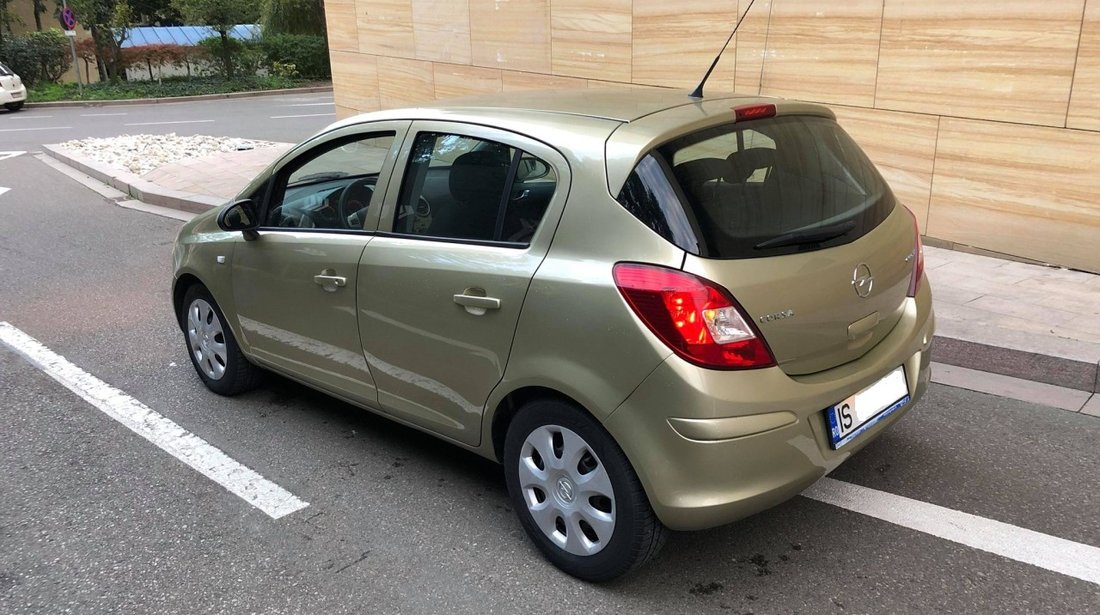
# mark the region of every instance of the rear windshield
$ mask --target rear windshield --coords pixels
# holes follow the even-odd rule
[[[744,259],[816,250],[852,242],[878,226],[895,207],[895,199],[882,177],[858,146],[832,119],[810,116],[783,116],[774,118],[718,126],[682,137],[656,148],[641,159],[617,198],[629,211],[663,237],[692,254],[719,259]]]

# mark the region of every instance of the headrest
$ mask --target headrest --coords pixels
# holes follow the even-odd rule
[[[724,180],[729,183],[743,183],[759,169],[772,167],[775,163],[775,149],[757,147],[741,150],[730,154],[727,158],[727,168]]]
[[[687,186],[699,186],[708,181],[719,179],[727,175],[728,167],[727,160],[719,158],[703,158],[680,163],[674,167],[674,173],[681,184]]]
[[[499,202],[504,190],[509,164],[506,150],[480,150],[461,154],[452,164],[449,179],[449,188],[453,197],[464,203],[477,202],[489,199]]]

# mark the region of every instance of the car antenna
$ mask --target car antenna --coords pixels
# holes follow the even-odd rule
[[[745,11],[738,20],[733,30],[725,43],[721,49],[698,85],[690,95],[691,98],[703,99],[703,89],[704,85],[719,61],[721,56],[736,33],[738,29],[752,7],[755,0],[750,0],[749,4]]]

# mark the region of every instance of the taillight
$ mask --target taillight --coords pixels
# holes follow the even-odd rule
[[[735,122],[737,122],[774,117],[777,112],[775,104],[759,104],[757,105],[746,105],[732,108],[735,114]]]
[[[761,336],[726,289],[710,281],[678,270],[634,263],[618,263],[613,270],[615,283],[627,302],[647,327],[677,354],[689,362],[703,367],[728,370],[761,368],[775,365],[774,357]]]
[[[914,297],[919,289],[922,281],[924,270],[924,257],[923,244],[921,239],[919,226],[916,218],[912,211],[906,208],[913,220],[914,236],[914,251],[912,255],[913,266],[910,283],[907,296]]]

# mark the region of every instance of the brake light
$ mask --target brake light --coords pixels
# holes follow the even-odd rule
[[[693,364],[708,368],[732,370],[761,368],[775,365],[774,357],[761,336],[726,289],[710,281],[678,270],[634,263],[617,263],[612,271],[616,285],[630,306],[648,328],[678,355]]]
[[[907,296],[914,297],[919,289],[923,278],[924,268],[924,253],[923,246],[916,217],[910,209],[906,208],[906,210],[913,219],[913,224],[915,239],[914,243],[913,266],[910,283]]]
[[[777,111],[775,104],[765,104],[761,105],[749,105],[731,108],[735,113],[735,122],[774,117]]]

